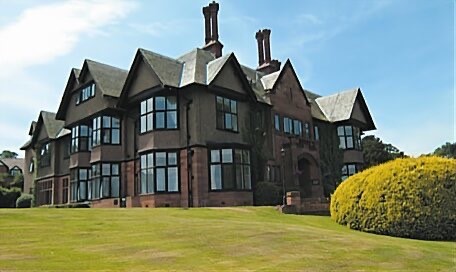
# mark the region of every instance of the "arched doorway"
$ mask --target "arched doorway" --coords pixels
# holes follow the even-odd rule
[[[301,197],[306,198],[308,198],[312,196],[312,190],[311,169],[311,163],[305,158],[301,158],[298,160],[299,180],[299,185],[300,189]]]

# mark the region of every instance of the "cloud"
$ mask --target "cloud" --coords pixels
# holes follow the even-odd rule
[[[306,24],[310,23],[314,25],[319,25],[323,24],[323,22],[317,15],[311,14],[305,13],[307,14],[302,14],[298,15],[295,21],[296,23],[301,24]]]
[[[27,138],[28,126],[32,120],[37,117],[40,110],[46,110],[55,111],[60,100],[62,90],[56,90],[52,83],[45,81],[50,77],[42,78],[32,72],[40,65],[40,70],[52,61],[69,53],[75,49],[81,39],[85,37],[90,38],[109,35],[105,28],[114,24],[131,12],[137,6],[134,2],[123,0],[70,0],[68,1],[59,1],[49,4],[36,6],[27,8],[5,25],[0,25],[0,110],[0,150],[6,148],[16,152]]]
[[[131,2],[116,0],[94,0],[90,1],[72,0],[31,8],[26,10],[20,15],[18,19],[8,25],[0,28],[0,57],[2,64],[0,67],[0,75],[7,76],[11,75],[23,69],[34,65],[47,63],[55,58],[69,53],[75,46],[80,38],[82,34],[99,35],[100,27],[113,23],[118,19],[123,17],[135,7]]]

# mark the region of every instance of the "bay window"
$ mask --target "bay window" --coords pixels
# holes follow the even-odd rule
[[[110,198],[119,197],[120,175],[120,168],[119,163],[98,163],[92,165],[92,170],[91,179],[88,184],[88,198],[91,199]]]
[[[91,132],[91,128],[89,126],[85,125],[80,125],[72,128],[71,139],[71,153],[74,153],[82,151],[88,151],[91,149],[92,145],[92,139],[90,136]]]
[[[159,152],[153,152],[141,155],[140,158],[140,171],[139,192],[140,194],[163,193],[168,193],[179,192],[179,159],[178,152],[174,152],[161,151]]]
[[[211,190],[250,190],[251,186],[250,151],[242,149],[222,148],[224,149],[214,149],[210,150],[210,186]]]
[[[175,96],[157,96],[145,100],[141,102],[140,107],[140,132],[143,133],[154,130],[167,129],[177,129],[178,125],[177,100]]]
[[[341,179],[342,181],[348,178],[348,177],[353,175],[359,171],[358,166],[355,164],[345,164],[342,168],[342,172]]]
[[[89,168],[78,168],[70,170],[70,201],[73,202],[84,201],[88,199],[88,181],[90,180],[91,176],[91,169]]]
[[[111,144],[115,145],[120,144],[120,119],[115,117],[107,116],[100,116],[93,119],[92,133],[92,137],[93,147],[101,144]]]
[[[359,128],[351,126],[340,126],[337,128],[337,132],[339,139],[339,148],[344,149],[354,149],[361,150],[361,132]]]

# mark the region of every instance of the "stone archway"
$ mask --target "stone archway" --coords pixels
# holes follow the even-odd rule
[[[299,184],[301,195],[301,197],[306,198],[311,197],[312,195],[312,187],[311,170],[311,166],[310,162],[306,159],[302,158],[298,160],[299,180]]]

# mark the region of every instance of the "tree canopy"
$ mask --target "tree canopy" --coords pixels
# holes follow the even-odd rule
[[[4,152],[3,150],[1,154],[0,152],[0,159],[15,158],[19,157],[17,156],[19,155],[15,152],[10,151],[8,150],[4,150]]]
[[[381,139],[374,136],[374,135],[365,136],[362,140],[362,143],[365,163],[364,166],[366,168],[383,163],[396,158],[404,156],[403,152],[400,152],[399,149],[390,144],[384,143]]]
[[[435,150],[433,154],[437,156],[445,157],[450,158],[456,158],[456,142],[452,143],[448,142],[446,143],[440,147],[439,147]]]

